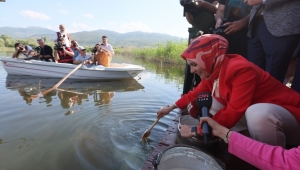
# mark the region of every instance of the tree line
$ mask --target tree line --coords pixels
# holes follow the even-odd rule
[[[34,47],[38,46],[36,39],[32,38],[24,39],[15,39],[7,35],[3,34],[0,37],[0,47],[13,47],[13,49],[16,42],[20,43],[24,45],[28,45],[32,47]],[[47,45],[52,46],[54,46],[54,42],[47,42],[47,41],[46,37],[41,37]]]

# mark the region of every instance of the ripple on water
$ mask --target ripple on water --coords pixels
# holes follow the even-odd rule
[[[73,106],[69,108],[63,101],[58,91],[49,96],[49,100],[45,98],[34,99],[30,104],[26,99],[26,95],[22,92],[29,93],[36,93],[38,87],[39,79],[15,79],[7,78],[5,74],[0,74],[0,93],[3,100],[1,100],[0,129],[0,136],[2,143],[0,146],[0,169],[103,169],[140,169],[143,165],[155,147],[167,128],[169,123],[175,117],[175,111],[161,119],[159,121],[152,130],[147,144],[140,142],[141,135],[149,128],[156,118],[156,112],[163,106],[174,103],[180,94],[180,89],[177,84],[162,77],[158,78],[154,71],[146,71],[140,75],[141,79],[138,81],[115,82],[77,83],[65,81],[60,87],[65,90],[74,90],[81,93],[87,92],[88,96],[82,99],[81,104],[77,103]],[[57,82],[57,80],[43,79],[41,83],[42,90],[46,90]],[[28,142],[19,140],[9,143],[3,143],[3,142],[23,138]],[[3,67],[0,66],[0,73],[4,72]],[[70,96],[66,95],[62,97],[69,98]],[[17,148],[23,143],[24,143],[20,149]]]

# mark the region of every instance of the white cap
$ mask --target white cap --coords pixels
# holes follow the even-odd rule
[[[82,46],[79,46],[78,49],[80,50],[84,50],[86,49]]]

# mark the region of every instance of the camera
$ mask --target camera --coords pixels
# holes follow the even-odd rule
[[[42,52],[41,51],[41,47],[39,46],[37,47],[35,47],[34,50],[38,53]]]
[[[65,46],[67,45],[63,44],[61,39],[58,39],[58,40],[54,47],[54,50],[62,50],[64,46]]]
[[[19,49],[19,51],[24,51],[25,49],[25,48],[20,46]]]
[[[184,7],[184,12],[196,12],[197,10],[197,2],[194,1],[196,0],[180,0],[180,4]]]
[[[229,26],[220,25],[222,26],[220,26],[217,28],[210,28],[208,33],[211,34],[217,34],[222,36],[226,35],[225,34],[224,30]]]
[[[95,47],[91,50],[93,54],[94,53],[95,53],[99,50]]]

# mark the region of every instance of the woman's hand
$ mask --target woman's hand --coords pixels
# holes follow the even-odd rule
[[[201,117],[200,120],[199,125],[202,127],[203,122],[207,122],[212,129],[212,132],[214,136],[217,136],[223,139],[225,138],[227,133],[230,130],[225,127],[219,124],[211,118],[209,117]]]
[[[169,105],[165,107],[162,107],[157,113],[157,118],[161,118],[166,115],[170,113],[173,109],[177,108],[177,106],[175,105],[169,106]]]
[[[180,125],[179,127],[181,136],[184,138],[189,138],[197,135],[196,134],[195,132],[191,132],[191,128],[187,125]]]

